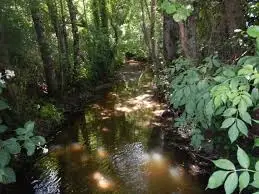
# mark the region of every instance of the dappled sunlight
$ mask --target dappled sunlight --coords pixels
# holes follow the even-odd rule
[[[103,190],[109,190],[113,188],[114,186],[114,184],[112,180],[106,177],[102,174],[99,172],[95,172],[93,175],[93,179],[95,180],[98,187]]]
[[[180,166],[174,166],[170,167],[169,171],[171,176],[173,180],[174,181],[178,181],[178,182],[183,180],[184,176],[184,172],[185,172],[184,168]]]
[[[101,159],[108,157],[109,154],[108,153],[106,149],[102,147],[99,147],[97,150],[98,157],[103,158]]]

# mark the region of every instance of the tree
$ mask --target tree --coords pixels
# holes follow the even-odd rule
[[[30,0],[30,6],[31,14],[34,25],[35,31],[36,31],[37,39],[44,67],[45,74],[47,86],[48,86],[48,93],[53,97],[56,93],[58,88],[57,85],[55,66],[52,55],[51,54],[51,49],[45,34],[45,30],[43,25],[41,12],[40,11],[40,1],[38,0]]]
[[[80,51],[79,34],[77,24],[77,9],[73,1],[74,0],[67,0],[67,2],[70,18],[71,23],[72,27],[73,41],[73,45],[74,65],[73,69],[74,75],[75,77],[77,74],[77,73],[80,63]]]

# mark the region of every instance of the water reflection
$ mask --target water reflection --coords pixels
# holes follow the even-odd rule
[[[155,128],[151,131],[151,125],[154,120],[155,116],[161,114],[161,106],[153,100],[150,91],[151,84],[147,75],[144,75],[142,79],[142,85],[146,85],[146,89],[138,90],[136,86],[140,83],[135,83],[127,82],[128,88],[119,86],[113,92],[108,94],[105,100],[88,107],[84,115],[75,115],[71,120],[67,127],[55,140],[54,145],[50,148],[50,152],[35,164],[33,171],[37,178],[33,178],[32,182],[36,194],[59,193],[63,193],[67,194],[74,193],[101,193],[105,192],[127,194],[149,194],[166,193],[195,194],[202,193],[198,184],[193,181],[188,175],[180,164],[175,162],[173,157],[167,154],[163,150],[163,132],[159,129]]]

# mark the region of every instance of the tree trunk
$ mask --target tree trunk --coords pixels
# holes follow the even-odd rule
[[[57,83],[55,70],[54,63],[53,59],[51,55],[51,50],[46,37],[42,20],[39,7],[40,7],[40,2],[37,0],[31,0],[30,3],[30,9],[32,17],[34,23],[34,27],[37,35],[37,39],[43,62],[46,80],[48,88],[48,91],[49,95],[54,96],[57,91]]]
[[[225,11],[226,26],[227,26],[229,36],[232,37],[230,36],[234,35],[234,30],[237,29],[243,29],[246,27],[245,24],[245,10],[243,6],[242,0],[224,0],[223,3],[224,3]]]
[[[188,39],[186,31],[185,24],[182,22],[177,23],[179,24],[179,25],[180,41],[182,50],[185,57],[189,58],[191,57],[189,52],[188,45]]]
[[[146,45],[148,49],[150,59],[152,59],[152,52],[151,45],[150,34],[148,33],[148,29],[146,24],[145,11],[144,6],[145,6],[143,1],[146,1],[144,0],[140,0],[141,5],[142,25],[142,29],[144,37],[144,40]]]
[[[100,24],[99,11],[98,1],[97,0],[93,0],[92,3],[91,9],[92,8],[93,19],[95,26],[96,29],[99,29]]]
[[[188,18],[187,23],[186,29],[188,29],[188,52],[191,58],[193,59],[197,59],[198,55],[197,47],[198,47],[197,43],[196,28],[196,19],[195,15],[193,15]]]
[[[164,53],[164,57],[167,62],[171,62],[172,60],[176,59],[177,55],[177,42],[179,38],[179,29],[178,24],[172,19],[173,18],[165,13],[164,13],[163,32],[163,37]]]
[[[156,44],[155,33],[156,33],[155,31],[156,27],[155,29],[156,23],[156,0],[151,0],[151,10],[150,14],[151,12],[150,25],[150,30],[151,46],[151,50],[152,60],[156,67],[159,64],[156,64],[157,55],[156,50]]]
[[[77,9],[73,2],[73,0],[67,0],[67,2],[70,18],[72,27],[73,41],[74,60],[74,66],[73,68],[74,76],[76,76],[80,61],[80,55],[79,38],[79,34],[77,24],[76,25],[77,21],[76,17],[77,15]]]
[[[108,18],[107,7],[106,0],[99,0],[99,9],[100,7],[99,12],[100,10],[99,14],[100,12],[101,25],[103,32],[103,33],[107,35],[108,33]]]
[[[57,7],[56,2],[55,0],[47,0],[47,4],[50,16],[51,22],[53,26],[57,38],[58,44],[59,59],[60,67],[60,85],[61,93],[63,92],[64,86],[64,71],[67,61],[66,62],[65,45],[64,38],[61,33],[61,23],[59,20]]]
[[[64,74],[65,80],[70,80],[70,76],[69,76],[71,68],[70,60],[69,56],[69,52],[68,37],[66,29],[66,22],[65,15],[64,11],[63,0],[60,0],[61,19],[61,37],[63,37],[64,45],[65,50],[64,50],[66,65],[64,70]]]

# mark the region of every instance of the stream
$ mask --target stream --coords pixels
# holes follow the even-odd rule
[[[17,190],[7,193],[42,194],[57,194],[61,193],[68,194],[77,194],[86,193],[93,194],[98,193],[131,194],[197,194],[212,193],[212,191],[205,192],[206,182],[198,176],[192,173],[185,163],[184,154],[178,151],[170,150],[165,149],[164,141],[164,133],[157,118],[161,116],[166,106],[153,100],[153,90],[152,77],[137,63],[131,62],[120,73],[121,79],[120,83],[115,86],[113,90],[106,94],[102,100],[86,107],[84,114],[77,114],[70,117],[67,125],[57,134],[49,147],[49,152],[39,157],[24,176],[28,185],[20,183],[21,187]]]

